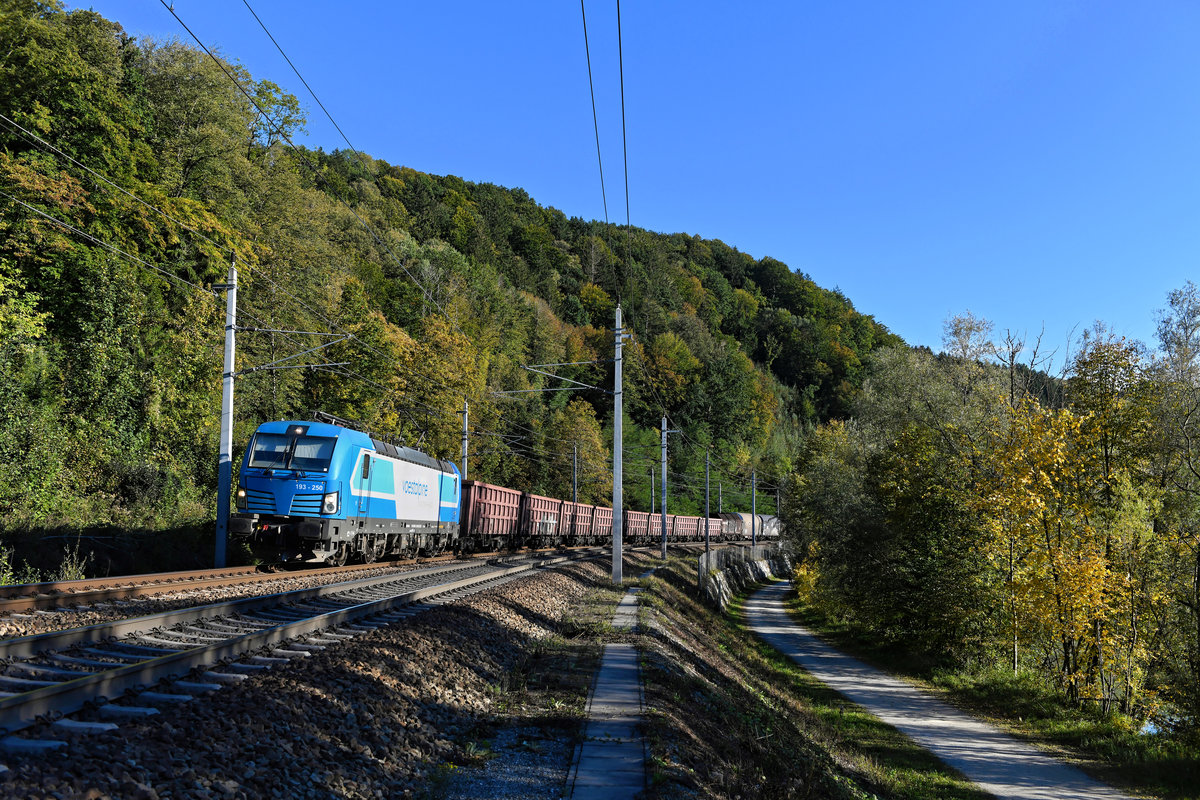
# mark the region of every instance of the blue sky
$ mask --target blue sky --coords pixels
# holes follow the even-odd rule
[[[1044,346],[1061,350],[1069,334],[1102,319],[1120,333],[1153,344],[1155,316],[1170,291],[1194,276],[1200,243],[1200,5],[1190,2],[858,2],[826,3],[628,2],[621,8],[631,222],[647,229],[717,238],[756,257],[771,255],[845,295],[908,341],[940,349],[942,322],[966,309],[1030,337],[1045,329]],[[340,7],[306,0],[251,0],[251,4],[358,149],[391,163],[524,189],[539,202],[587,219],[604,219],[579,3],[566,2],[357,3]],[[310,111],[308,144],[332,149],[345,146],[240,0],[173,0],[176,13],[210,46],[297,95]],[[587,3],[588,28],[610,220],[625,221],[615,3]],[[139,37],[191,39],[155,0],[99,0],[86,4]]]

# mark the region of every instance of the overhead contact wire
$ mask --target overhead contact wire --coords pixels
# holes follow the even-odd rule
[[[227,67],[182,20],[167,0],[159,0],[162,4],[198,45],[230,80],[238,90],[263,117],[269,125],[294,152],[299,153],[299,149],[283,129],[275,122],[232,74]],[[337,198],[381,247],[387,252],[413,283],[451,324],[460,335],[467,336],[426,288],[415,277],[404,263],[380,237],[378,233],[345,201]],[[308,159],[301,156],[302,162],[319,178],[321,173]]]
[[[606,225],[609,221],[602,165],[601,148],[598,127],[598,118],[596,107],[592,68],[590,60],[590,52],[586,24],[586,14],[584,6],[584,0],[581,0],[581,12],[588,72],[589,86],[593,116],[601,189]]]

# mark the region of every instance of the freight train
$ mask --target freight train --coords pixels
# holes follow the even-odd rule
[[[246,542],[257,556],[272,562],[298,561],[339,565],[354,560],[370,563],[380,559],[438,554],[451,549],[461,553],[609,543],[613,533],[613,509],[556,499],[475,481],[463,481],[456,464],[375,438],[324,415],[317,422],[279,421],[261,424],[246,448],[240,470],[235,513],[230,517],[229,534]],[[751,538],[770,539],[779,537],[778,521],[774,516],[727,513],[709,519],[709,540],[716,542]],[[633,545],[661,542],[662,514],[627,510],[623,512],[623,541]],[[704,517],[667,515],[668,542],[704,541]]]

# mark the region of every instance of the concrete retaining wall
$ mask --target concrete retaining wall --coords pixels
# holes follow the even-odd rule
[[[723,611],[735,594],[776,577],[785,578],[791,576],[792,568],[790,556],[779,543],[752,547],[733,546],[714,550],[698,557],[698,582],[701,592],[708,602]]]

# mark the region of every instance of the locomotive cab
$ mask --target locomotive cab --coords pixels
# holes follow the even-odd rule
[[[247,541],[255,554],[271,561],[301,561],[340,564],[352,559],[371,562],[386,556],[414,556],[419,552],[434,553],[456,544],[460,485],[457,467],[418,451],[371,438],[368,434],[330,423],[283,421],[265,423],[258,428],[244,455],[236,498],[238,512],[230,517],[230,533]]]
[[[239,475],[239,488],[236,494],[237,513],[230,517],[230,534],[248,538],[254,551],[273,560],[312,559],[310,542],[329,536],[337,537],[342,533],[338,524],[342,517],[342,481],[338,479],[335,459],[344,459],[353,444],[341,435],[343,429],[323,423],[274,422],[261,425],[247,447]]]

